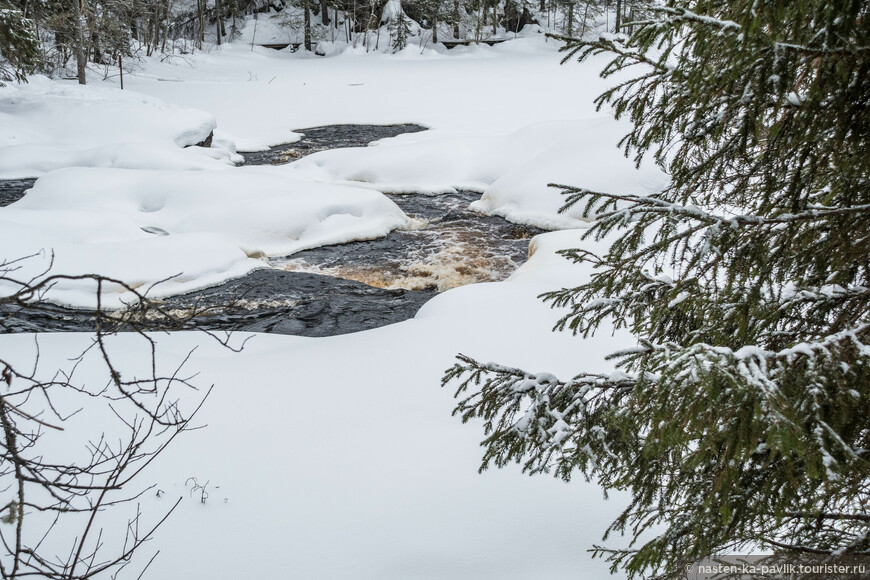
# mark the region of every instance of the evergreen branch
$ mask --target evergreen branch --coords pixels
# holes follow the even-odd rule
[[[457,355],[460,362],[444,372],[442,387],[455,380],[461,380],[454,395],[457,399],[472,385],[480,389],[470,396],[460,399],[452,414],[461,416],[463,423],[476,418],[484,419],[487,450],[480,468],[481,472],[493,463],[499,467],[524,460],[523,470],[530,473],[548,472],[554,467],[561,478],[570,479],[578,461],[591,472],[600,470],[600,460],[591,462],[592,458],[603,454],[612,459],[616,458],[613,448],[619,444],[587,421],[618,403],[635,387],[636,379],[624,373],[602,374],[582,374],[569,381],[562,381],[548,373],[530,374],[517,369],[492,363],[482,364],[464,355]]]
[[[624,391],[568,381],[496,365],[476,365],[468,358],[453,368],[452,379],[461,381],[456,414],[484,420],[484,466],[518,461],[528,473],[551,471],[567,480],[573,470],[598,477],[603,489],[629,490],[631,502],[607,531],[624,533],[640,545],[637,550],[611,551],[612,563],[632,576],[677,578],[684,564],[708,555],[764,544],[786,552],[870,553],[867,513],[870,497],[870,184],[868,94],[869,14],[866,2],[833,3],[817,0],[792,4],[671,0],[638,19],[631,37],[609,33],[589,42],[563,37],[566,59],[608,53],[613,57],[601,73],[605,77],[633,69],[595,101],[635,125],[618,145],[638,163],[649,151],[672,179],[666,190],[650,195],[621,195],[562,185],[565,212],[574,206],[596,220],[581,240],[617,235],[602,256],[581,247],[560,254],[595,266],[587,283],[541,295],[552,306],[568,309],[555,327],[592,337],[598,330],[627,329],[638,345],[608,355],[633,383]]]
[[[667,24],[678,24],[688,22],[716,28],[725,33],[732,34],[738,34],[745,33],[744,27],[732,20],[723,20],[696,13],[682,7],[650,6],[649,11],[662,13],[668,15]],[[775,41],[762,36],[756,36],[757,39],[763,39],[768,46],[778,51],[792,51],[809,56],[838,55],[854,56],[870,51],[870,47],[859,46],[823,47],[816,48],[803,45],[798,43]],[[646,21],[644,25],[662,25],[661,21]]]
[[[583,60],[589,56],[604,53],[616,54],[619,59],[630,60],[637,64],[644,64],[653,68],[657,73],[664,74],[672,72],[672,69],[666,66],[659,61],[650,58],[642,52],[627,48],[628,37],[623,35],[616,35],[608,33],[602,33],[595,41],[587,41],[562,35],[552,34],[547,34],[548,37],[567,43],[558,50],[567,54],[561,59],[563,64],[580,53],[579,60]],[[602,76],[610,76],[604,72]]]
[[[699,14],[682,7],[656,6],[650,6],[649,10],[653,12],[659,12],[668,15],[668,21],[675,23],[689,22],[701,24],[705,26],[711,26],[720,30],[735,33],[742,29],[741,25],[731,20],[716,18]]]
[[[785,213],[772,217],[753,215],[720,216],[707,212],[696,206],[689,206],[671,202],[659,197],[630,194],[614,194],[590,190],[561,184],[549,183],[549,187],[559,188],[566,197],[566,201],[558,211],[562,214],[584,198],[592,197],[594,202],[601,198],[632,203],[632,207],[601,213],[597,216],[601,221],[627,213],[663,214],[683,217],[711,225],[720,225],[732,227],[774,225],[827,219],[835,216],[870,214],[870,204],[848,207],[836,207],[814,206],[804,211],[795,213]],[[584,211],[583,218],[595,217]]]
[[[816,57],[828,55],[856,56],[870,52],[870,47],[862,46],[820,47],[816,48],[792,43],[782,42],[773,42],[772,45],[776,50],[793,51],[811,57]]]
[[[810,519],[824,519],[842,521],[861,521],[870,522],[870,514],[826,513],[788,512],[784,515],[791,518]]]

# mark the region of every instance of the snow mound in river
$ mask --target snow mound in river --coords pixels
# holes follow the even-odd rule
[[[42,253],[42,257],[26,261],[17,277],[35,275],[51,264],[51,274],[103,274],[144,288],[173,275],[174,279],[155,288],[149,295],[160,296],[206,287],[265,265],[254,258],[269,255],[286,255],[317,246],[380,237],[397,228],[410,227],[411,221],[392,201],[376,191],[296,181],[255,167],[223,171],[138,171],[111,169],[77,168],[55,171],[39,179],[23,199],[0,210],[0,242],[8,259]],[[93,283],[60,283],[48,294],[51,300],[75,306],[92,306],[95,300]],[[108,289],[102,304],[116,307],[131,298],[118,289]]]

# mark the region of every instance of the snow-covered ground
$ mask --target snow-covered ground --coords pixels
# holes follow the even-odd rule
[[[160,499],[151,490],[140,502],[150,522],[181,496],[186,498],[142,556],[161,549],[148,577],[172,579],[298,578],[315,579],[370,578],[566,579],[607,577],[606,566],[586,553],[621,507],[618,496],[605,501],[599,489],[579,479],[569,484],[545,477],[527,477],[514,468],[478,473],[480,424],[463,425],[451,415],[453,390],[438,388],[439,377],[457,352],[570,375],[582,364],[587,369],[607,371],[602,355],[624,343],[624,338],[606,336],[592,344],[582,344],[568,336],[549,332],[554,314],[534,297],[559,281],[579,281],[585,273],[563,265],[551,250],[576,241],[576,231],[548,234],[528,264],[509,282],[468,286],[446,292],[428,303],[415,319],[373,331],[323,339],[256,334],[240,354],[234,354],[197,334],[175,334],[159,338],[161,362],[169,367],[193,347],[198,347],[186,368],[202,372],[196,384],[217,386],[196,421],[209,427],[181,436],[140,480],[166,492]],[[89,342],[88,335],[50,335],[39,338],[43,368],[51,373],[53,361],[66,361]],[[112,341],[117,365],[128,373],[142,367],[145,343],[127,334]],[[5,356],[29,360],[35,350],[31,337],[0,335],[0,348]],[[103,518],[107,534],[118,534],[133,506]],[[205,504],[191,490],[191,476],[210,484]],[[98,364],[80,366],[79,373],[97,375]],[[89,422],[86,413],[73,421],[74,425]],[[196,401],[202,393],[188,393]]]
[[[558,214],[561,197],[546,184],[556,181],[600,191],[654,191],[667,181],[654,167],[635,168],[614,146],[627,127],[594,110],[592,99],[605,86],[597,75],[603,60],[561,67],[555,45],[537,37],[449,54],[419,49],[396,55],[350,52],[324,60],[236,44],[183,58],[145,61],[127,74],[124,94],[94,76],[88,88],[45,80],[0,91],[0,165],[4,175],[45,175],[22,201],[0,210],[0,238],[7,259],[53,247],[58,270],[100,272],[146,285],[172,274],[182,274],[161,292],[168,294],[212,284],[263,265],[257,255],[289,253],[313,245],[370,237],[413,225],[379,190],[433,193],[467,187],[484,193],[477,210],[552,228],[583,227],[578,213]],[[467,286],[445,292],[426,304],[415,319],[373,331],[324,339],[255,335],[240,354],[229,352],[198,334],[159,335],[160,363],[168,368],[196,346],[188,367],[201,371],[198,384],[216,386],[199,419],[209,427],[182,436],[142,478],[167,493],[143,497],[142,510],[153,515],[180,496],[186,498],[150,546],[161,551],[148,573],[154,578],[608,578],[607,565],[586,554],[621,507],[618,497],[605,502],[596,485],[522,476],[516,468],[478,473],[482,427],[451,418],[452,390],[438,388],[440,377],[457,353],[566,376],[610,369],[603,356],[627,344],[626,335],[605,333],[586,341],[550,331],[558,315],[536,298],[541,292],[582,282],[590,273],[556,256],[557,249],[579,245],[580,231],[567,229],[535,238],[532,258],[507,282]],[[374,147],[324,152],[283,167],[232,168],[233,149],[252,150],[298,138],[291,130],[329,123],[407,123],[429,125],[430,131],[383,141]],[[85,334],[40,336],[41,367],[50,374],[89,343]],[[134,336],[119,336],[111,344],[120,368],[141,367],[147,352]],[[34,356],[32,336],[0,336],[3,356],[23,362]],[[81,287],[64,287],[56,300],[83,305],[91,299]],[[190,477],[212,486],[204,505],[190,496]],[[210,132],[214,122],[217,147],[183,149]],[[101,381],[96,363],[81,365],[78,376]],[[127,520],[125,513],[106,517],[107,533]],[[77,113],[75,123],[59,113],[68,106]]]

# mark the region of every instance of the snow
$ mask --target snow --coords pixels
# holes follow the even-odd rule
[[[610,578],[607,564],[588,555],[627,498],[613,493],[607,503],[594,483],[522,476],[516,467],[478,473],[482,425],[452,418],[452,388],[438,389],[439,378],[458,352],[568,379],[579,371],[613,373],[607,354],[634,346],[627,334],[603,326],[593,342],[550,331],[559,314],[537,298],[543,292],[588,281],[591,265],[574,266],[555,252],[577,246],[601,253],[608,243],[579,240],[587,224],[575,211],[560,215],[561,196],[546,184],[556,180],[598,191],[650,193],[664,184],[663,176],[645,165],[638,170],[613,147],[626,128],[595,109],[592,100],[606,86],[598,76],[604,57],[561,68],[554,41],[534,35],[491,48],[471,47],[453,53],[413,46],[395,56],[350,49],[324,59],[236,44],[168,59],[145,59],[127,71],[123,93],[92,74],[88,88],[36,78],[31,85],[0,89],[0,166],[3,176],[42,175],[24,199],[0,211],[0,246],[8,259],[37,254],[22,265],[21,275],[40,273],[53,260],[52,273],[101,272],[142,289],[169,277],[148,294],[164,296],[218,283],[264,265],[258,256],[287,254],[312,246],[383,235],[391,229],[414,225],[381,192],[402,190],[433,194],[459,188],[483,192],[476,209],[520,222],[567,229],[534,238],[529,259],[507,282],[465,286],[436,295],[412,320],[367,332],[321,339],[252,334],[241,353],[230,352],[200,334],[155,335],[159,367],[169,372],[194,348],[189,364],[200,386],[216,385],[196,422],[209,426],[182,436],[143,475],[141,485],[157,485],[140,500],[147,520],[154,521],[181,496],[182,504],[126,573],[134,578],[154,550],[161,552],[147,573],[154,578],[578,578]],[[322,153],[283,167],[232,168],[234,146],[248,151],[299,139],[294,129],[337,123],[405,123],[421,123],[432,130],[383,141],[372,147]],[[49,378],[92,342],[88,334],[39,335],[41,374]],[[127,377],[148,371],[147,343],[123,334],[108,341],[115,360]],[[51,453],[65,453],[95,426],[113,428],[88,405],[52,442]],[[2,357],[29,367],[35,355],[33,335],[5,335],[0,337]],[[65,304],[89,306],[94,292],[84,282],[59,284],[49,298]],[[99,515],[109,544],[119,539],[132,505]],[[103,386],[106,377],[92,351],[77,368],[77,380]],[[218,147],[182,149],[213,129]],[[118,306],[131,298],[118,288],[108,288],[103,302]],[[209,498],[201,504],[189,478],[207,486]],[[182,408],[192,408],[203,391],[184,393]]]
[[[566,202],[560,188],[548,187],[550,183],[570,186],[603,193],[648,195],[659,192],[668,185],[668,177],[647,158],[637,169],[633,160],[626,158],[617,145],[622,136],[628,133],[630,126],[607,118],[563,124],[566,133],[554,135],[548,148],[502,175],[486,189],[481,200],[472,204],[472,208],[483,213],[500,216],[510,221],[551,229],[578,227],[584,219],[585,199],[563,212],[558,211]]]
[[[77,242],[47,234],[43,229],[51,226],[51,216],[45,216],[40,223],[27,226],[5,220],[0,213],[0,240],[7,259],[16,259],[14,277],[22,281],[43,279],[51,275],[73,276],[96,273],[118,280],[152,298],[160,298],[219,284],[228,279],[241,276],[264,265],[260,261],[251,259],[235,245],[220,236],[205,233],[183,234],[172,238],[156,237],[122,240],[108,241],[104,238],[95,241]],[[42,298],[57,303],[76,307],[93,308],[96,304],[96,283],[90,280],[60,280]],[[134,296],[124,288],[113,284],[103,286],[102,305],[108,308],[120,308],[135,301]],[[96,230],[113,227],[108,220],[73,214],[78,228]],[[16,284],[0,285],[0,293],[9,294],[20,289]],[[58,229],[63,229],[65,222],[55,221]]]
[[[131,275],[127,252],[134,252],[145,266],[130,281],[145,287],[171,276],[173,281],[152,290],[154,297],[187,291],[240,275],[262,264],[251,259],[265,255],[285,255],[318,245],[377,237],[411,222],[379,192],[439,193],[463,188],[484,193],[472,209],[549,229],[583,227],[579,207],[560,214],[563,197],[547,184],[556,180],[600,191],[650,193],[667,182],[657,169],[644,166],[637,170],[614,145],[628,128],[593,109],[591,98],[602,89],[595,58],[572,71],[559,65],[555,44],[535,35],[490,48],[477,47],[455,55],[432,51],[391,56],[350,50],[334,58],[321,59],[235,44],[174,59],[148,59],[127,74],[127,91],[111,88],[112,82],[92,78],[89,87],[34,76],[30,84],[0,89],[0,176],[36,175],[70,166],[82,169],[48,173],[20,203],[0,211],[0,220],[7,224],[5,255],[12,258],[43,252],[27,266],[31,274],[51,263],[55,274],[99,273],[116,278]],[[248,149],[299,138],[290,129],[338,121],[370,123],[417,122],[434,127],[429,131],[384,140],[371,147],[322,152],[280,168],[232,168],[236,143]],[[58,284],[49,298],[73,306],[93,305],[91,293],[78,282],[73,289]],[[208,260],[200,258],[204,235],[219,237]],[[213,129],[216,137],[212,148],[180,148],[205,138]],[[119,305],[130,298],[118,291],[106,303]],[[111,244],[127,244],[125,252],[114,251]]]
[[[680,292],[675,298],[668,303],[668,308],[673,308],[677,306],[689,298],[689,294],[686,292]]]
[[[284,23],[287,17],[285,12],[275,12],[273,8],[269,11],[249,17],[241,24],[238,39],[234,42],[244,46],[278,44],[302,41],[301,34],[294,34]],[[288,7],[291,11],[294,7]],[[300,11],[299,17],[303,16]]]
[[[216,126],[213,116],[203,111],[170,105],[158,99],[129,91],[122,91],[109,87],[82,87],[34,75],[27,84],[0,86],[0,179],[36,177],[54,169],[71,166],[194,169],[229,163],[233,153],[227,150],[195,148],[178,150],[204,141]]]
[[[240,151],[250,151],[299,139],[292,130],[339,123],[385,124],[410,122],[467,136],[504,135],[527,125],[545,121],[608,117],[607,111],[597,112],[592,101],[609,84],[597,76],[607,57],[596,57],[583,64],[559,65],[558,43],[539,34],[494,46],[431,50],[414,45],[399,55],[376,53],[348,47],[339,55],[321,59],[299,52],[278,51],[237,43],[182,57],[146,60],[125,75],[125,86],[175,104],[209,111],[217,121],[216,137],[235,141]],[[389,44],[382,35],[381,44]]]
[[[582,248],[600,256],[604,254],[615,236],[613,234],[599,241],[592,239],[583,240],[582,235],[586,232],[580,229],[552,232],[537,236],[531,240],[529,248],[529,260],[519,267],[508,280],[519,282],[532,282],[548,286],[550,290],[560,287],[574,287],[588,282],[593,272],[592,264],[587,262],[577,264],[556,253],[560,250],[574,248]]]

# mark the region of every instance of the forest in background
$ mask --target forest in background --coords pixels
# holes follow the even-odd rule
[[[187,54],[206,47],[240,40],[245,25],[255,20],[250,44],[275,45],[257,38],[256,22],[265,20],[286,30],[290,48],[316,52],[320,41],[364,47],[368,50],[399,51],[416,36],[420,45],[442,42],[480,42],[509,38],[532,24],[546,31],[570,37],[582,36],[599,22],[608,30],[631,32],[631,22],[640,15],[648,0],[177,0],[0,0],[0,77],[9,80],[37,72],[55,77],[77,77],[84,85],[87,64],[117,66],[118,59],[165,54]]]

